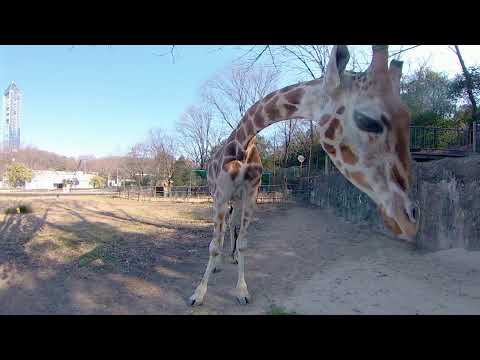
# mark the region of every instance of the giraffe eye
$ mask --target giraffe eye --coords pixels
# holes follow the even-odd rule
[[[354,111],[354,120],[356,124],[359,129],[367,132],[376,133],[378,134],[383,132],[383,128],[381,124],[377,121],[370,117],[360,112],[356,111]]]

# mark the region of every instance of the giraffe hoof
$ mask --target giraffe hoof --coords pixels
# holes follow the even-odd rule
[[[198,306],[202,305],[202,301],[197,299],[195,295],[192,295],[189,299],[189,305],[193,307],[194,306]]]
[[[241,296],[236,296],[237,300],[240,305],[246,305],[250,303],[250,299],[249,297]]]

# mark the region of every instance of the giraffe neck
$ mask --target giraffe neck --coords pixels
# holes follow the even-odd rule
[[[294,118],[311,118],[314,106],[321,106],[321,101],[313,102],[311,98],[322,98],[323,84],[323,78],[311,81],[288,86],[271,93],[250,107],[247,111],[237,127],[231,134],[227,141],[228,144],[236,141],[245,149],[252,139],[260,131],[274,123]]]

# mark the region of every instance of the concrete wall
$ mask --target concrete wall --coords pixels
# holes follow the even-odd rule
[[[413,167],[411,195],[413,200],[419,201],[421,215],[419,232],[416,238],[418,247],[429,250],[438,250],[452,248],[465,248],[471,250],[480,250],[480,155],[473,155],[465,158],[455,159],[451,158],[425,163],[414,163]],[[376,206],[371,200],[352,185],[339,173],[330,176],[314,178],[310,185],[302,184],[305,191],[297,193],[299,198],[325,208],[331,208],[339,215],[350,221],[369,224],[372,228],[391,236],[379,217]]]

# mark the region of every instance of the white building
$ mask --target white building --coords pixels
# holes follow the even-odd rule
[[[93,174],[89,174],[82,171],[73,172],[63,171],[54,171],[34,170],[32,181],[25,184],[25,190],[52,190],[69,188],[74,189],[92,189],[93,187],[90,182],[93,177],[97,175]]]
[[[22,93],[16,85],[14,81],[7,87],[4,93],[3,100],[3,122],[2,120],[3,149],[9,151],[14,151],[19,149],[20,145],[20,122],[21,100]]]

